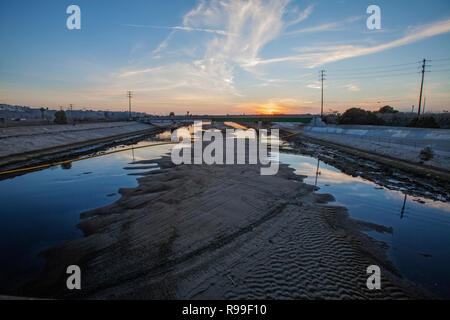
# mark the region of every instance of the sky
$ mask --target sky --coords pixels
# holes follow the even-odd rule
[[[0,103],[55,108],[72,104],[75,109],[128,110],[127,90],[133,91],[132,110],[156,114],[185,114],[188,110],[191,114],[320,113],[321,95],[320,70],[326,70],[324,85],[324,112],[343,111],[353,106],[375,111],[386,104],[402,111],[408,111],[419,102],[421,59],[428,59],[424,85],[427,112],[437,112],[450,109],[450,0],[419,1],[415,0],[378,1],[348,0],[167,0],[109,0],[44,0],[40,1],[0,0]],[[66,25],[68,5],[77,4],[81,10],[81,30],[69,30]],[[381,30],[369,30],[366,23],[370,15],[366,11],[369,5],[378,5],[381,12]]]

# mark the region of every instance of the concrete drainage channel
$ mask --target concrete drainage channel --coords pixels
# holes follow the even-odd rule
[[[104,150],[120,145],[124,145],[133,144],[145,138],[168,130],[172,130],[179,127],[181,125],[176,124],[169,127],[153,127],[146,130],[142,130],[133,132],[96,139],[89,140],[77,143],[64,145],[51,148],[47,148],[29,152],[12,155],[0,158],[0,167],[1,171],[13,170],[26,167],[39,165],[57,161],[62,161]],[[6,175],[2,178],[11,177],[11,175]]]
[[[313,138],[346,147],[350,147],[358,150],[391,158],[401,160],[421,166],[434,167],[439,170],[448,172],[450,165],[450,130],[442,129],[408,128],[347,125],[333,126],[329,125],[319,127],[305,126],[303,135]],[[427,148],[433,156],[426,158],[420,157]]]
[[[393,158],[388,156],[365,150],[359,149],[360,148],[351,147],[335,142],[326,141],[316,137],[306,136],[306,139],[312,142],[323,145],[330,148],[334,149],[363,158],[377,162],[413,173],[422,175],[425,174],[430,174],[440,178],[446,181],[450,182],[450,173],[445,171],[441,168],[437,168],[428,166],[423,164],[414,163],[407,160]]]
[[[450,181],[450,130],[444,129],[434,129],[391,127],[345,125],[324,125],[318,126],[302,126],[301,140],[307,141],[344,152],[361,158],[377,162],[392,168],[396,168],[420,175],[432,175],[448,182]],[[300,129],[294,125],[276,124],[284,133],[291,133]]]

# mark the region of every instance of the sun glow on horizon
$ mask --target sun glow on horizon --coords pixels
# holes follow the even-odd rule
[[[256,110],[256,111],[258,114],[267,115],[275,115],[285,113],[283,108],[276,104],[272,103],[268,104],[260,105]]]

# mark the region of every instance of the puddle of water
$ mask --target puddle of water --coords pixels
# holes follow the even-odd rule
[[[388,254],[403,276],[421,285],[442,297],[450,298],[450,204],[417,197],[409,197],[401,192],[387,189],[369,181],[344,174],[337,169],[312,157],[280,153],[280,162],[288,164],[296,170],[296,174],[308,176],[304,181],[320,188],[317,192],[332,194],[336,200],[333,204],[345,206],[352,218],[370,222],[393,228],[393,234],[383,233],[378,233],[374,231],[366,232],[373,238],[384,241],[389,245]]]
[[[0,202],[2,206],[0,217],[0,294],[13,293],[14,288],[33,276],[43,265],[43,259],[36,256],[40,251],[51,246],[82,236],[82,232],[76,227],[81,213],[88,210],[101,207],[116,201],[119,197],[118,188],[128,188],[137,186],[137,176],[128,175],[140,170],[124,170],[128,163],[133,161],[157,159],[170,151],[171,145],[164,145],[155,147],[126,151],[105,156],[72,163],[64,168],[60,166],[33,172],[5,180],[0,181]],[[134,145],[138,146],[151,143],[150,141],[143,141]],[[130,146],[120,146],[109,150],[115,150]],[[146,169],[140,171],[150,171]]]

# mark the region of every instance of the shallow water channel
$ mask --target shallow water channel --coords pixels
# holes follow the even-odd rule
[[[170,144],[156,147],[126,151],[105,156],[76,162],[64,167],[59,166],[29,173],[0,181],[0,294],[14,294],[16,288],[35,275],[42,267],[45,261],[37,255],[43,249],[84,235],[76,226],[79,221],[80,213],[112,203],[120,197],[117,190],[137,186],[137,175],[129,175],[130,170],[125,169],[132,161],[157,159],[170,152]],[[298,174],[307,176],[305,182],[319,187],[318,193],[331,193],[337,200],[331,204],[338,204],[346,207],[351,217],[393,228],[393,233],[379,233],[369,230],[368,235],[385,242],[389,245],[388,254],[402,275],[411,280],[420,284],[439,296],[450,298],[450,204],[442,202],[405,196],[402,192],[389,190],[369,181],[347,175],[335,168],[325,164],[312,157],[280,152],[280,161],[290,165]],[[151,139],[134,144],[138,146],[151,143]],[[131,146],[117,146],[110,151]],[[158,138],[170,138],[167,133]],[[134,174],[140,170],[131,170]],[[147,171],[152,169],[141,169]]]
[[[450,203],[409,196],[399,191],[391,190],[359,177],[352,177],[331,166],[324,163],[313,157],[280,153],[280,161],[295,169],[297,174],[308,176],[303,182],[319,187],[317,193],[323,193],[332,194],[336,200],[332,205],[342,205],[348,209],[350,217],[392,228],[392,233],[381,233],[374,231],[365,232],[372,237],[388,244],[388,256],[403,276],[412,281],[420,284],[438,296],[450,298]]]

